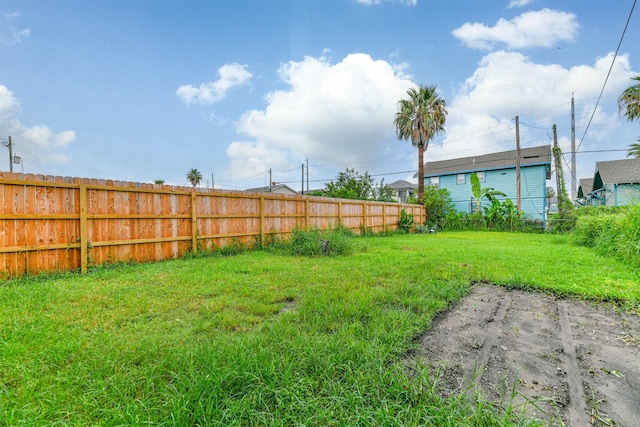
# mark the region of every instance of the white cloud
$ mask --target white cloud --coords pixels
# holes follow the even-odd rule
[[[393,119],[399,101],[414,84],[397,72],[395,66],[385,61],[373,59],[367,54],[350,54],[337,64],[332,64],[324,57],[317,58],[307,57],[299,62],[292,61],[281,66],[279,73],[281,80],[288,85],[287,89],[269,93],[266,97],[267,107],[263,110],[248,110],[238,122],[238,131],[252,138],[250,142],[234,142],[226,151],[232,165],[226,173],[231,178],[246,177],[271,167],[296,167],[305,156],[309,156],[317,164],[333,165],[361,161],[371,153],[379,153],[385,143],[391,138],[395,139]]]
[[[546,8],[539,11],[533,11],[524,13],[511,20],[500,19],[493,28],[480,23],[466,23],[451,32],[455,37],[471,48],[489,50],[497,43],[503,43],[510,48],[551,47],[561,41],[570,41],[574,39],[578,29],[578,24],[574,14],[570,13],[552,10]]]
[[[65,147],[75,140],[76,136],[75,132],[73,131],[63,131],[55,136],[54,140],[56,145],[60,147]]]
[[[0,28],[4,27],[4,29],[0,31],[0,45],[11,46],[21,42],[30,36],[31,32],[30,28],[18,29],[11,25],[1,25],[0,23]],[[2,14],[2,18],[7,21],[11,21],[19,18],[21,14],[14,12]]]
[[[581,137],[594,108],[613,58],[613,52],[597,60],[591,65],[582,65],[566,68],[559,65],[544,65],[535,63],[520,53],[500,51],[486,55],[480,62],[474,74],[465,81],[450,104],[445,137],[442,145],[430,146],[428,158],[435,160],[514,149],[515,145],[514,118],[517,114],[521,118],[520,137],[524,147],[550,143],[552,125],[557,124],[559,129],[569,129],[570,100],[573,93],[577,101],[576,115],[577,139]],[[621,123],[616,110],[617,95],[629,85],[630,78],[637,73],[631,70],[629,55],[618,56],[608,81],[602,101],[591,122],[587,144],[605,146],[616,133]],[[560,133],[559,138],[562,147],[567,152],[566,140]]]
[[[8,46],[11,46],[21,42],[30,36],[31,31],[27,28],[19,30],[12,26],[9,26],[4,34],[0,34],[0,44]]]
[[[454,100],[454,104],[468,113],[485,113],[500,117],[511,117],[519,112],[538,111],[536,114],[542,119],[548,118],[548,106],[564,103],[575,93],[581,98],[596,98],[600,92],[613,58],[613,53],[597,59],[593,65],[583,65],[566,68],[556,64],[545,65],[534,63],[522,53],[499,51],[485,56],[472,76],[467,79]],[[618,56],[607,85],[607,92],[616,94],[623,90],[633,73],[630,66],[629,58],[627,54]]]
[[[17,117],[21,106],[12,93],[5,85],[0,85],[0,135],[5,137],[11,135],[14,146],[13,153],[21,157],[26,164],[26,168],[37,171],[54,163],[65,163],[69,158],[60,150],[66,147],[75,140],[75,132],[68,130],[56,134],[47,126],[41,124],[28,127],[22,124]]]
[[[525,6],[533,2],[535,0],[511,0],[508,6],[508,8],[524,7]]]
[[[194,104],[209,105],[224,99],[231,88],[245,84],[251,79],[252,75],[247,69],[247,65],[242,65],[235,62],[230,64],[226,64],[219,68],[217,75],[218,79],[214,81],[202,83],[198,88],[193,85],[186,85],[180,86],[175,94],[187,104]]]

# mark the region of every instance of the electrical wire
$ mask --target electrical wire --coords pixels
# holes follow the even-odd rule
[[[610,75],[621,46],[623,40],[630,21],[636,4],[637,0],[634,0],[621,36],[613,58],[609,69],[605,79],[601,90],[597,100],[582,137],[576,151],[577,152],[580,148],[589,129],[591,123],[594,117],[601,99]],[[575,174],[575,171],[572,171],[572,174]]]

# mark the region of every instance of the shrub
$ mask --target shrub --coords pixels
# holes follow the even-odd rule
[[[598,254],[615,256],[622,261],[634,265],[640,266],[640,204],[629,207],[587,207],[576,210],[575,226],[571,235],[571,240],[576,244],[593,248]]]
[[[423,202],[426,210],[427,224],[431,226],[436,225],[439,227],[443,227],[445,219],[451,214],[455,214],[455,208],[452,201],[450,193],[446,188],[436,188],[432,186],[426,186],[424,191]]]
[[[415,225],[414,218],[413,214],[408,214],[403,208],[398,223],[398,230],[403,233],[410,233],[413,229]]]
[[[622,260],[631,264],[640,266],[640,204],[631,207],[626,214],[620,218],[619,227],[619,243],[616,254]]]
[[[317,229],[306,231],[299,229],[294,230],[291,237],[288,241],[282,243],[281,246],[284,251],[292,255],[311,256],[347,255],[353,253],[353,232],[346,228],[340,227],[336,229],[327,231],[321,231]]]

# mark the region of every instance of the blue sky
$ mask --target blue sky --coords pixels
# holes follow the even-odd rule
[[[560,1],[530,0],[407,0],[247,1],[1,1],[0,6],[0,140],[12,136],[15,152],[23,161],[13,169],[30,173],[147,182],[162,178],[167,183],[185,185],[187,171],[195,167],[204,174],[203,186],[236,189],[267,185],[269,178],[300,190],[301,164],[308,158],[311,188],[319,188],[347,167],[369,173],[386,182],[410,178],[417,169],[417,153],[410,143],[396,140],[393,120],[398,102],[412,85],[437,85],[449,108],[445,134],[431,141],[425,159],[436,160],[515,149],[514,116],[519,115],[522,147],[551,143],[552,124],[556,124],[562,149],[569,152],[571,95],[575,96],[578,179],[592,176],[596,160],[621,159],[640,134],[640,122],[629,123],[617,113],[617,97],[640,71],[640,6],[635,9],[614,63],[613,58],[633,5],[633,0],[582,0]],[[0,170],[9,170],[8,150],[0,146]],[[594,109],[610,68],[611,72],[597,110]]]

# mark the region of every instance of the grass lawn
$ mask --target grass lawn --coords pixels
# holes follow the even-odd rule
[[[445,399],[437,394],[426,370],[408,376],[402,357],[418,344],[416,338],[429,327],[433,316],[464,295],[474,280],[534,289],[601,302],[614,302],[624,309],[640,310],[640,273],[612,259],[596,256],[590,249],[569,245],[563,236],[465,232],[430,235],[401,235],[355,239],[359,249],[352,256],[307,258],[252,251],[235,256],[186,259],[143,265],[122,265],[91,270],[86,276],[70,274],[33,277],[0,283],[0,425],[195,425],[342,426],[415,425],[529,425],[481,402],[470,402],[464,394]]]

